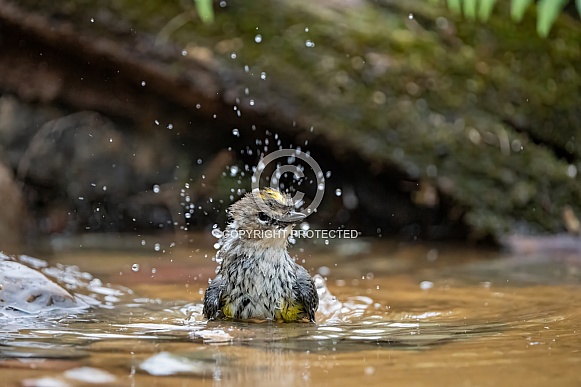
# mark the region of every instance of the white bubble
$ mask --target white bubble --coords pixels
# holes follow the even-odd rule
[[[429,281],[422,281],[420,284],[420,288],[423,290],[427,290],[433,288],[434,285],[433,282]]]
[[[310,40],[306,40],[305,42],[305,46],[309,48],[315,47],[315,43],[314,42]]]
[[[221,238],[223,234],[221,230],[219,229],[216,229],[212,230],[212,235],[216,238]]]
[[[567,173],[568,177],[572,178],[576,177],[577,173],[577,169],[576,166],[571,164],[572,165],[568,165],[567,169]]]
[[[141,86],[146,86],[146,82],[144,81],[142,81],[141,84]]]
[[[341,196],[342,194],[342,190],[338,188],[338,189],[335,190],[335,195],[337,196]]]
[[[371,366],[369,366],[364,368],[364,374],[367,375],[373,375],[375,372],[375,368]]]
[[[181,54],[183,55],[181,56],[187,56],[187,51],[186,50],[182,50]]]
[[[266,72],[261,72],[260,78],[263,80],[267,79],[266,78]]]
[[[220,250],[221,244],[217,242],[218,243],[216,243],[213,245],[214,249],[218,250],[219,248]]]
[[[153,192],[157,194],[158,193],[160,192],[160,186],[156,184],[156,185],[153,186]]]
[[[408,20],[409,18],[410,20],[414,18],[414,16],[411,12],[408,16]]]
[[[260,43],[262,42],[262,38],[261,34],[257,34],[254,39],[256,43]]]
[[[155,243],[154,248],[155,251],[160,251],[161,247],[159,243]]]
[[[241,136],[240,135],[239,129],[236,129],[236,128],[232,130],[232,134],[237,137]]]

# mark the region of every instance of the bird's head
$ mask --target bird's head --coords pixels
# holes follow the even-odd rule
[[[240,239],[251,241],[266,247],[286,246],[287,240],[295,224],[305,218],[304,214],[296,211],[292,199],[289,195],[272,188],[268,188],[260,190],[255,190],[247,194],[229,208],[229,214],[232,220],[231,226],[238,231]]]

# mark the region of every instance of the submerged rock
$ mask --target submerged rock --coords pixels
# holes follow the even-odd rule
[[[42,273],[18,262],[7,260],[0,260],[0,313],[4,313],[7,311],[17,311],[34,314],[52,310],[78,308],[87,308],[89,305],[80,299],[76,298],[67,291],[55,283],[50,280]]]

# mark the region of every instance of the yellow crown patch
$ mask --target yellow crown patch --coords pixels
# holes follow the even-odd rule
[[[286,199],[284,195],[282,194],[277,190],[271,188],[267,188],[260,191],[260,196],[262,200],[272,199],[280,203],[285,204],[286,204]]]

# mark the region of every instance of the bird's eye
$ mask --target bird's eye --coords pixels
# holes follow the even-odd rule
[[[260,212],[258,215],[259,220],[262,222],[266,222],[271,219],[270,218],[268,215],[263,212]]]

